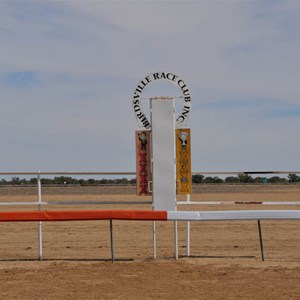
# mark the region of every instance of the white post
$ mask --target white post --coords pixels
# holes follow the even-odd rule
[[[152,224],[153,224],[153,257],[155,260],[157,256],[156,255],[156,223],[154,220]]]
[[[151,118],[151,127],[152,135],[151,139],[152,167],[152,201],[154,210],[176,211],[176,157],[175,134],[175,103],[174,98],[166,97],[150,98]],[[175,248],[175,256],[178,260],[178,247],[177,222],[175,222],[174,232]],[[156,258],[156,236],[155,225],[153,225],[153,240],[154,258]]]
[[[174,234],[175,250],[175,259],[178,260],[178,234],[177,225],[177,221],[174,221]]]
[[[186,254],[188,258],[190,255],[190,221],[187,221],[186,228]],[[189,210],[190,208],[190,194],[187,194],[187,201],[186,210]]]
[[[151,124],[152,136],[151,140],[152,150],[152,194],[154,210],[159,210],[176,211],[176,159],[175,136],[175,103],[174,98],[162,97],[150,98],[151,110]]]
[[[41,260],[42,260],[42,223],[40,220],[38,223],[38,259]],[[38,210],[41,210],[42,202],[41,182],[40,176],[40,170],[37,176],[37,180],[38,194]]]

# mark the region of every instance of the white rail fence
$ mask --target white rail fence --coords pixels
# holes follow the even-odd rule
[[[173,220],[174,224],[175,258],[178,259],[178,244],[177,221],[187,221],[186,234],[186,255],[190,257],[190,221],[221,221],[228,220],[232,221],[243,220],[257,220],[262,260],[264,260],[264,252],[261,223],[260,220],[300,220],[300,210],[278,210],[274,211],[256,210],[254,211],[247,210],[243,211],[207,211],[197,212],[193,211],[177,212],[168,212],[168,220]],[[101,205],[105,204],[114,205],[126,204],[130,205],[145,204],[151,204],[153,201],[132,201],[126,202],[122,201],[118,202],[106,201],[42,201],[42,186],[41,179],[46,176],[68,175],[95,176],[136,176],[135,172],[39,172],[0,172],[0,176],[36,176],[37,180],[37,201],[10,201],[0,202],[0,206],[7,206],[30,205],[36,206],[38,210],[42,210],[43,206],[54,205]],[[300,205],[300,201],[281,201],[277,202],[273,201],[253,202],[229,201],[190,201],[190,195],[187,195],[186,201],[177,201],[177,205],[186,205],[187,210],[190,210],[191,205],[215,205],[230,204],[234,205],[249,204],[272,205]],[[294,174],[300,174],[299,171],[251,171],[247,172],[193,172],[193,175],[199,174],[204,175],[237,175],[244,174],[248,175],[257,174],[279,174],[283,175]],[[42,261],[42,252],[43,248],[42,241],[42,222],[38,221],[38,259]],[[112,220],[110,220],[111,252],[113,262],[114,260],[114,252],[113,231]],[[156,243],[154,239],[153,244],[154,250],[153,256],[156,257]],[[153,222],[153,232],[155,232],[155,222]]]

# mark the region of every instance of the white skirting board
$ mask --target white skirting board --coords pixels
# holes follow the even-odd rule
[[[213,221],[236,220],[300,220],[300,210],[247,210],[243,211],[189,211],[167,211],[167,220],[186,221]]]

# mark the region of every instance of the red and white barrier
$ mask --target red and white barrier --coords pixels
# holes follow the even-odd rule
[[[0,212],[0,222],[16,222],[39,221],[72,221],[95,220],[126,220],[161,221],[167,221],[167,211],[152,211],[118,210],[86,210],[78,211],[80,210],[71,211],[73,210],[65,211],[50,211],[44,210],[42,211],[29,211],[7,212]]]
[[[300,205],[300,201],[177,201],[177,204],[182,205]]]
[[[72,221],[95,220],[113,220],[158,221],[166,221],[170,220],[177,221],[212,221],[235,220],[300,220],[300,210],[256,210],[234,211],[156,211],[134,210],[109,210],[59,211],[45,211],[29,211],[7,212],[0,212],[0,222],[17,222],[40,221]]]
[[[300,219],[300,210],[246,210],[244,211],[186,211],[182,211],[168,212],[168,220],[185,221],[212,221],[235,220],[296,220]]]
[[[43,210],[39,211],[0,212],[0,222],[29,222],[38,221],[40,226],[42,221],[67,221],[110,220],[111,247],[112,261],[114,261],[114,246],[113,239],[112,220],[156,221],[174,221],[175,258],[178,259],[178,246],[177,225],[177,221],[208,221],[254,220],[258,220],[262,260],[264,260],[263,245],[261,231],[260,220],[300,220],[300,210],[255,210],[233,211],[173,211],[117,210],[85,210],[81,211],[77,210],[73,211],[52,211]],[[155,222],[153,222],[153,242],[154,259],[156,257],[155,226]],[[41,238],[39,238],[39,260],[42,260],[42,247]]]

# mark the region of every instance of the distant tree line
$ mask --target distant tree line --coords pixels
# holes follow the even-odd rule
[[[215,183],[281,183],[295,183],[300,182],[300,176],[294,174],[290,174],[285,178],[277,176],[271,177],[270,178],[264,177],[253,177],[249,175],[245,174],[240,174],[237,176],[230,176],[223,179],[216,176],[214,177],[206,177],[200,174],[192,175],[192,181],[194,184]],[[58,176],[60,177],[48,178],[41,178],[41,184],[58,185],[79,185],[83,186],[88,185],[132,185],[136,184],[136,178],[129,179],[125,178],[113,179],[92,179],[94,178],[86,179],[78,179],[70,177],[64,176]],[[18,177],[13,177],[9,180],[2,179],[0,182],[0,185],[37,185],[37,178],[25,179],[26,178],[21,179]]]
[[[214,177],[206,177],[200,174],[197,174],[192,176],[192,182],[197,184],[206,183],[293,183],[300,182],[300,176],[299,176],[295,174],[290,174],[285,178],[277,176],[271,177],[270,178],[264,177],[253,177],[249,175],[245,174],[240,174],[237,176],[231,176],[227,177],[224,179],[222,179],[216,176]]]
[[[134,184],[136,183],[136,179],[129,179],[125,178],[115,179],[100,179],[98,180],[93,178],[87,179],[78,179],[70,177],[64,176],[58,176],[60,177],[48,178],[41,178],[41,184],[58,185],[83,185],[81,186],[88,185],[127,185]],[[7,180],[3,179],[0,181],[0,185],[36,185],[37,183],[37,178],[32,178],[28,180],[24,178],[22,180],[18,177],[12,177],[11,180]]]

